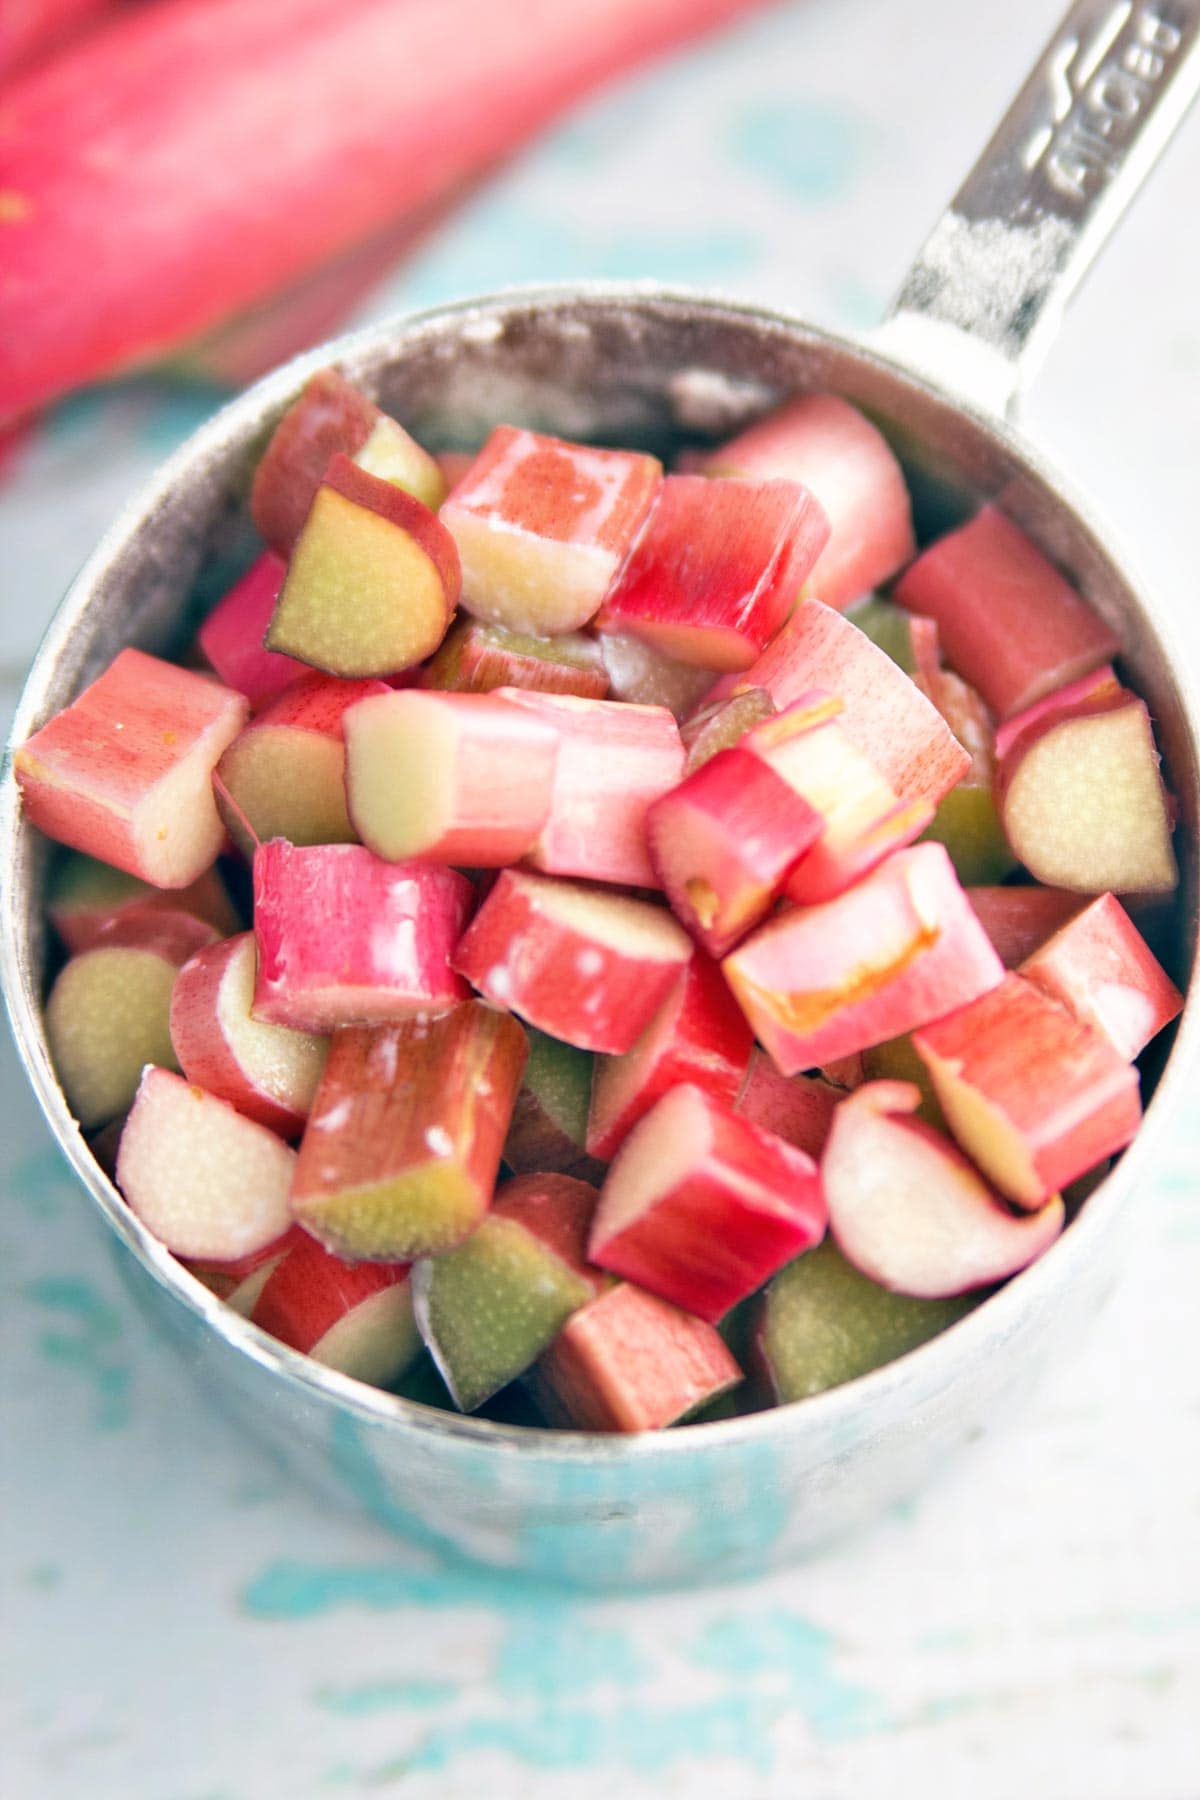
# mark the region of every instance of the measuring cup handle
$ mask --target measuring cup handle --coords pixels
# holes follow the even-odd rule
[[[1200,0],[1078,0],[1070,8],[992,139],[924,245],[873,341],[888,354],[928,372],[965,399],[998,412],[1012,411],[1024,385],[1039,365],[1068,300],[1200,89]]]

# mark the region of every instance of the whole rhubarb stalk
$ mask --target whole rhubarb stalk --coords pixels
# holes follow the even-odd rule
[[[6,200],[0,225],[0,419],[16,416],[80,384],[148,360],[219,323],[490,165],[597,83],[671,45],[748,11],[756,0],[537,0],[520,13],[479,0],[274,0],[268,7],[237,0],[172,0],[172,5],[135,8],[63,56],[17,80],[5,91],[0,183]]]

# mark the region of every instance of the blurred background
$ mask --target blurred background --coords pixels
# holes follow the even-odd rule
[[[522,1589],[454,1568],[317,1507],[195,1399],[182,1372],[129,1310],[110,1254],[58,1161],[5,1043],[0,1056],[0,1580],[0,1790],[18,1800],[276,1800],[348,1793],[602,1797],[671,1794],[856,1800],[935,1793],[985,1800],[1195,1800],[1200,1793],[1200,1371],[1194,1325],[1200,1281],[1200,1127],[1186,1121],[1143,1204],[1141,1236],[1114,1301],[1035,1405],[864,1537],[783,1578],[681,1595],[596,1600]],[[1057,0],[965,8],[948,0],[513,0],[502,6],[416,0],[0,0],[0,704],[8,716],[39,635],[75,570],[123,503],[220,400],[283,356],[336,329],[518,282],[605,277],[707,287],[854,330],[871,325],[1059,16]],[[1200,470],[1200,237],[1195,228],[1200,116],[1186,124],[1077,304],[1027,407],[1027,425],[1100,505],[1194,656],[1200,653],[1192,525]]]

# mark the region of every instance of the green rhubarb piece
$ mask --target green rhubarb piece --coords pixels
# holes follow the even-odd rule
[[[1018,866],[1018,859],[1012,854],[1002,826],[991,786],[962,781],[941,799],[933,820],[924,833],[924,839],[942,843],[949,852],[960,880],[967,885],[997,885]]]
[[[529,1054],[503,1153],[503,1160],[514,1173],[561,1172],[586,1175],[602,1168],[587,1157],[585,1149],[594,1060],[593,1055],[566,1044],[532,1028],[528,1028]]]
[[[471,1412],[530,1367],[574,1312],[593,1296],[593,1284],[514,1219],[489,1216],[466,1242],[450,1253],[415,1263],[411,1278],[415,1312],[421,1333],[458,1407]]]
[[[920,1088],[922,1098],[915,1115],[943,1132],[948,1129],[928,1068],[915,1049],[910,1035],[904,1035],[864,1051],[862,1055],[864,1074],[868,1080],[890,1080],[907,1082]]]
[[[913,647],[910,615],[901,607],[893,602],[877,597],[870,597],[847,612],[848,619],[909,676],[914,675],[917,666]]]
[[[62,969],[47,1000],[45,1021],[52,1062],[73,1114],[83,1128],[98,1126],[126,1111],[133,1101],[145,1064],[179,1070],[169,1031],[170,998],[179,967],[155,951],[105,945],[74,957]]]
[[[894,1294],[868,1279],[847,1262],[830,1238],[789,1264],[770,1282],[764,1301],[758,1346],[779,1403],[802,1399],[842,1384],[896,1359],[944,1330],[971,1309],[979,1298],[978,1294],[931,1301]]]

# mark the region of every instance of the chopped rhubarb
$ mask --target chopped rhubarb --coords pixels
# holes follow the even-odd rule
[[[909,676],[926,675],[940,668],[940,642],[936,621],[908,612],[891,601],[873,595],[849,608],[846,616]]]
[[[608,1284],[604,1276],[585,1264],[586,1237],[596,1202],[596,1190],[565,1175],[524,1176],[499,1188],[488,1215],[465,1243],[444,1255],[418,1262],[413,1269],[413,1300],[421,1333],[459,1409],[471,1412],[528,1369],[556,1337],[571,1315]]]
[[[682,779],[684,760],[677,724],[667,709],[505,689],[497,694],[526,707],[557,729],[559,750],[549,818],[526,860],[544,873],[575,876],[621,886],[652,887],[657,884],[646,843],[646,813],[650,805]]]
[[[529,1028],[529,1054],[503,1153],[505,1163],[515,1174],[560,1172],[589,1181],[603,1175],[602,1165],[587,1155],[586,1145],[594,1056]]]
[[[896,1292],[924,1299],[946,1298],[1001,1280],[1040,1256],[1061,1233],[1065,1218],[1062,1200],[1053,1195],[1031,1216],[1015,1216],[949,1139],[913,1116],[920,1098],[917,1088],[904,1083],[884,1081],[865,1084],[839,1106],[821,1163],[831,1230],[843,1254],[864,1276]]]
[[[609,676],[596,640],[579,634],[563,634],[550,638],[518,633],[465,616],[454,625],[442,645],[424,669],[423,685],[428,688],[454,691],[487,692],[506,686],[544,692],[570,694],[583,698],[602,699],[609,693]]]
[[[612,698],[628,703],[665,707],[678,720],[685,718],[710,691],[714,677],[712,670],[674,659],[636,636],[608,631],[597,640]]]
[[[749,667],[789,615],[830,532],[827,518],[808,490],[793,481],[711,480],[700,475],[667,475],[645,525],[596,621],[600,631],[632,633],[677,660],[708,670],[741,670]]]
[[[714,1326],[627,1282],[620,1282],[574,1313],[535,1366],[534,1388],[540,1404],[553,1423],[581,1431],[632,1432],[663,1429],[682,1420],[739,1383],[743,1373]]]
[[[252,708],[260,708],[308,671],[307,665],[292,657],[266,650],[263,643],[286,573],[286,561],[272,550],[259,557],[210,613],[198,632],[197,646],[222,683],[244,695]]]
[[[937,620],[944,655],[959,675],[978,689],[999,718],[1006,720],[1053,690],[1107,663],[1120,648],[1120,639],[1017,526],[991,505],[982,509],[972,521],[935,542],[910,566],[896,586],[894,595],[903,606]]]
[[[1040,886],[1010,886],[972,885],[965,888],[966,896],[1006,968],[1017,968],[1064,923],[1087,904],[1085,896],[1062,889]]]
[[[399,1377],[415,1361],[423,1346],[414,1319],[407,1262],[346,1262],[324,1249],[307,1231],[295,1231],[287,1249],[264,1282],[251,1311],[252,1322],[289,1347],[341,1373],[374,1385],[387,1385]]]
[[[859,410],[837,395],[817,393],[795,398],[704,458],[708,472],[765,479],[784,477],[810,488],[829,520],[830,537],[808,578],[808,591],[839,610],[887,580],[909,561],[915,549],[909,495],[902,470],[881,432]]]
[[[1182,1010],[1183,998],[1118,900],[1106,893],[1076,914],[1020,965],[1020,974],[1067,1007],[1083,1023],[1106,1038],[1120,1056],[1131,1061]]]
[[[452,964],[487,1000],[515,1011],[539,1029],[580,1049],[619,1053],[632,1049],[694,953],[686,933],[663,909],[646,902],[537,875],[508,870],[501,873],[460,942]]]
[[[354,842],[355,832],[347,812],[345,772],[346,752],[342,726],[343,715],[362,698],[392,693],[385,682],[374,680],[348,681],[308,671],[302,679],[289,686],[247,725],[222,756],[217,771],[222,786],[217,791],[218,806],[232,838],[249,861],[256,844],[278,836],[298,845]]]
[[[248,709],[243,696],[209,678],[127,647],[98,679],[14,752],[13,763],[27,818],[45,834],[159,887],[185,888],[214,862],[225,836],[211,789],[211,774],[220,756],[244,724]]]
[[[1011,973],[998,988],[914,1034],[915,1047],[928,1067],[945,1116],[958,1142],[993,1184],[1022,1207],[1038,1208],[1053,1194],[1129,1143],[1141,1120],[1138,1072],[1108,1042],[1031,982]]]
[[[794,1256],[822,1238],[827,1220],[819,1173],[812,1158],[728,1109],[696,1085],[684,1084],[662,1097],[625,1140],[606,1178],[589,1239],[590,1260],[714,1323]]]
[[[238,916],[218,871],[211,867],[186,888],[166,890],[155,888],[128,873],[73,851],[57,862],[48,884],[47,915],[69,953],[79,953],[104,941],[118,925],[168,912],[180,912],[211,926],[220,937],[239,930]]]
[[[164,1068],[146,1067],[121,1137],[115,1181],[135,1215],[166,1247],[181,1257],[233,1261],[279,1239],[290,1223],[288,1193],[297,1156],[273,1131],[240,1115],[232,1106]]]
[[[440,1018],[336,1031],[297,1160],[291,1200],[295,1217],[334,1254],[350,1259],[402,1261],[449,1250],[475,1230],[490,1204],[526,1054],[525,1034],[514,1018],[471,1001]]]
[[[332,674],[347,677],[387,676],[405,670],[432,653],[442,643],[459,594],[460,570],[454,542],[436,514],[409,494],[338,455],[330,463],[296,543],[266,639],[267,648],[287,653]]]
[[[457,544],[463,572],[463,604],[471,614],[514,630],[549,635],[577,630],[596,613],[632,545],[661,484],[661,467],[652,456],[591,448],[508,426],[494,429],[471,469],[460,479],[442,509],[441,518]]]
[[[822,905],[789,910],[759,929],[723,962],[724,972],[757,1035],[782,1073],[798,1073],[913,1030],[995,987],[1003,977],[1002,965],[965,897],[942,845],[923,844],[897,852],[849,891]]]
[[[530,851],[550,814],[558,756],[559,736],[551,722],[494,694],[412,690],[388,691],[353,708],[345,717],[346,792],[350,813],[362,839],[376,854],[395,861],[411,857],[480,868],[505,866]]]
[[[327,1042],[321,1037],[257,1020],[251,1016],[257,974],[257,954],[254,933],[246,932],[199,951],[184,965],[172,990],[170,1005],[170,1038],[177,1060],[187,1079],[235,1105],[239,1112],[287,1136],[298,1135],[309,1112],[324,1063]]]
[[[782,1075],[764,1052],[756,1048],[753,1052],[744,1081],[733,1103],[735,1111],[758,1127],[775,1135],[814,1158],[819,1158],[827,1139],[834,1112],[843,1095],[842,1091],[822,1076]]]
[[[1060,717],[1074,712],[1095,710],[1097,703],[1110,701],[1120,696],[1123,691],[1111,664],[1107,664],[1074,682],[1056,689],[1001,724],[995,732],[994,759],[1007,759],[1026,732],[1033,734],[1053,717]]]
[[[762,759],[740,746],[720,752],[649,808],[646,819],[647,839],[655,871],[677,917],[713,957],[721,957],[767,916],[790,873],[825,830],[825,819],[787,780]]]
[[[242,1317],[249,1318],[266,1281],[288,1252],[299,1243],[313,1241],[292,1222],[279,1237],[240,1257],[223,1260],[207,1257],[185,1257],[180,1259],[194,1276]]]
[[[296,847],[279,838],[259,848],[254,857],[254,915],[259,967],[252,1015],[259,1021],[321,1034],[340,1024],[402,1019],[447,1010],[468,997],[467,984],[453,972],[450,963],[473,899],[471,883],[459,873],[437,865],[416,863],[389,864],[359,845]]]
[[[681,725],[680,736],[687,755],[686,773],[692,774],[722,750],[735,747],[748,731],[773,715],[776,709],[766,690],[750,689],[736,695],[707,703]]]
[[[753,1047],[752,1033],[716,965],[701,953],[694,956],[664,1003],[631,1050],[621,1056],[600,1059],[594,1072],[587,1132],[587,1152],[602,1161],[609,1161],[637,1123],[661,1097],[683,1083],[693,1084],[714,1098],[732,1106],[744,1083]]]

